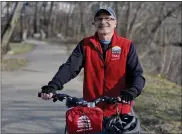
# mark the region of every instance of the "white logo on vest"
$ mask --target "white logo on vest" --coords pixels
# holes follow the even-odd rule
[[[115,46],[113,47],[112,48],[112,56],[111,60],[119,60],[120,58],[120,57],[122,50],[119,46]]]

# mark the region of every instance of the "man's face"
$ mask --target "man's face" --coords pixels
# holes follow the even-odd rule
[[[106,12],[101,12],[103,13],[99,13],[99,15],[95,17],[94,24],[96,28],[98,33],[103,34],[107,34],[113,32],[117,24],[117,20],[108,13]]]

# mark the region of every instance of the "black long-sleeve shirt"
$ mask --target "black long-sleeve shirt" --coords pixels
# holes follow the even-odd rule
[[[62,64],[59,69],[55,76],[53,78],[48,84],[48,85],[52,86],[57,90],[59,90],[63,88],[63,85],[72,79],[76,77],[84,66],[85,58],[83,42],[83,40],[79,42],[79,43],[73,51],[72,53],[66,62],[67,63]],[[140,64],[136,50],[135,46],[131,43],[129,52],[127,57],[126,72],[126,79],[128,88],[129,88],[135,91],[138,97],[144,87],[145,83],[145,78],[141,75],[143,74],[143,70]],[[104,56],[105,58],[105,54],[108,49],[110,44],[101,44],[102,46]]]

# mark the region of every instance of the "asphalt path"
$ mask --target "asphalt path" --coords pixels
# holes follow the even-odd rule
[[[48,44],[44,42],[30,40],[26,41],[35,45],[34,49],[29,53],[17,56],[15,57],[21,58],[25,58],[29,61],[26,66],[18,70],[10,72],[2,72],[1,75],[1,131],[3,134],[16,133],[20,134],[21,133],[25,134],[30,133],[63,133],[65,124],[65,110],[66,112],[65,102],[58,102],[54,103],[50,100],[43,100],[37,97],[37,93],[41,90],[41,87],[49,82],[58,70],[59,66],[67,60],[68,56],[67,48],[63,45]],[[80,75],[65,85],[65,88],[62,92],[73,96],[80,97],[82,96],[82,82],[80,79]]]

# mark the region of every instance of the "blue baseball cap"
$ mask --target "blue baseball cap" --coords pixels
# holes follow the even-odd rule
[[[107,12],[113,17],[116,19],[116,15],[114,11],[111,7],[102,7],[98,9],[97,9],[95,13],[94,18],[97,16],[98,16],[99,13],[103,11],[103,10]]]

